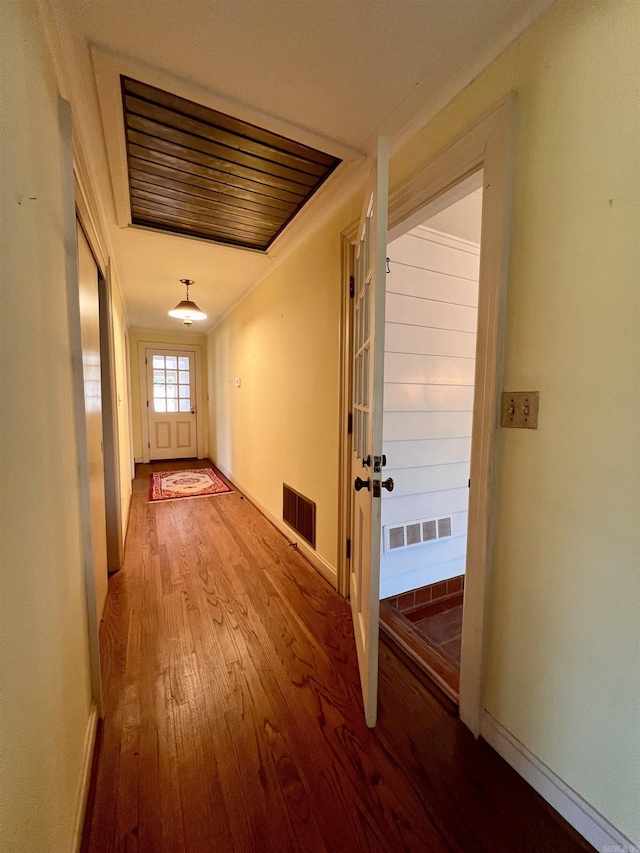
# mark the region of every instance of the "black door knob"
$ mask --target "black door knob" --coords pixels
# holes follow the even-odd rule
[[[381,482],[381,486],[391,492],[394,490],[394,483],[393,479],[390,477],[383,481]]]
[[[363,487],[370,491],[371,485],[370,477],[366,479],[368,480],[363,480],[359,477],[357,477],[354,484],[355,491],[360,491]]]

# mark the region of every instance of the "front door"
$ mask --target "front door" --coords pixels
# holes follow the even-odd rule
[[[147,406],[149,425],[149,451],[151,460],[189,458],[197,456],[195,381],[195,356],[193,351],[182,351],[147,348],[145,354],[147,377]]]
[[[366,722],[368,726],[375,726],[377,716],[380,550],[381,528],[381,488],[393,488],[392,482],[383,480],[382,434],[384,366],[385,286],[388,192],[388,142],[381,137],[366,193],[355,252],[355,264],[353,312],[354,343],[353,348],[353,431],[352,464],[353,495],[351,540],[354,546],[351,563],[350,594]]]

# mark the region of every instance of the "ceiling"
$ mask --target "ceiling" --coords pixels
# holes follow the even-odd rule
[[[549,0],[343,0],[151,0],[48,0],[62,43],[82,90],[87,124],[102,119],[102,138],[108,134],[109,114],[100,115],[90,46],[95,45],[141,70],[143,83],[162,73],[165,85],[175,79],[177,95],[187,90],[225,105],[225,112],[246,120],[254,114],[291,129],[290,137],[311,145],[314,137],[328,142],[324,150],[341,158],[340,147],[365,154],[373,150],[376,136],[383,132],[396,139],[410,125],[427,120],[550,4]],[[174,328],[174,322],[163,313],[175,302],[180,277],[196,278],[194,297],[213,323],[285,256],[277,243],[267,256],[170,235],[119,227],[114,213],[112,235],[114,261],[131,325],[149,328]],[[351,176],[342,164],[302,212],[315,215]],[[117,194],[116,182],[127,179],[111,170],[111,191]]]

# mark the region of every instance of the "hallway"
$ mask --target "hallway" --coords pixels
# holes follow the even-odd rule
[[[161,503],[148,502],[149,472],[194,466],[186,462],[137,466],[124,570],[111,578],[101,637],[105,717],[90,797],[83,846],[85,853],[136,851],[143,853],[264,853],[355,853],[359,851],[557,852],[591,850],[484,742],[476,742],[448,705],[402,663],[385,643],[381,644],[379,725],[371,732],[364,725],[349,607],[240,493]]]

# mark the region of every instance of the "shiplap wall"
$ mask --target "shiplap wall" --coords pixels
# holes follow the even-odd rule
[[[383,527],[425,518],[452,516],[452,537],[381,554],[381,598],[389,596],[464,573],[465,567],[469,469],[475,360],[479,262],[479,245],[421,226],[389,244],[390,272],[387,276],[384,410],[384,451],[388,463],[383,475],[394,477],[395,487],[393,493],[383,492],[382,513]]]

